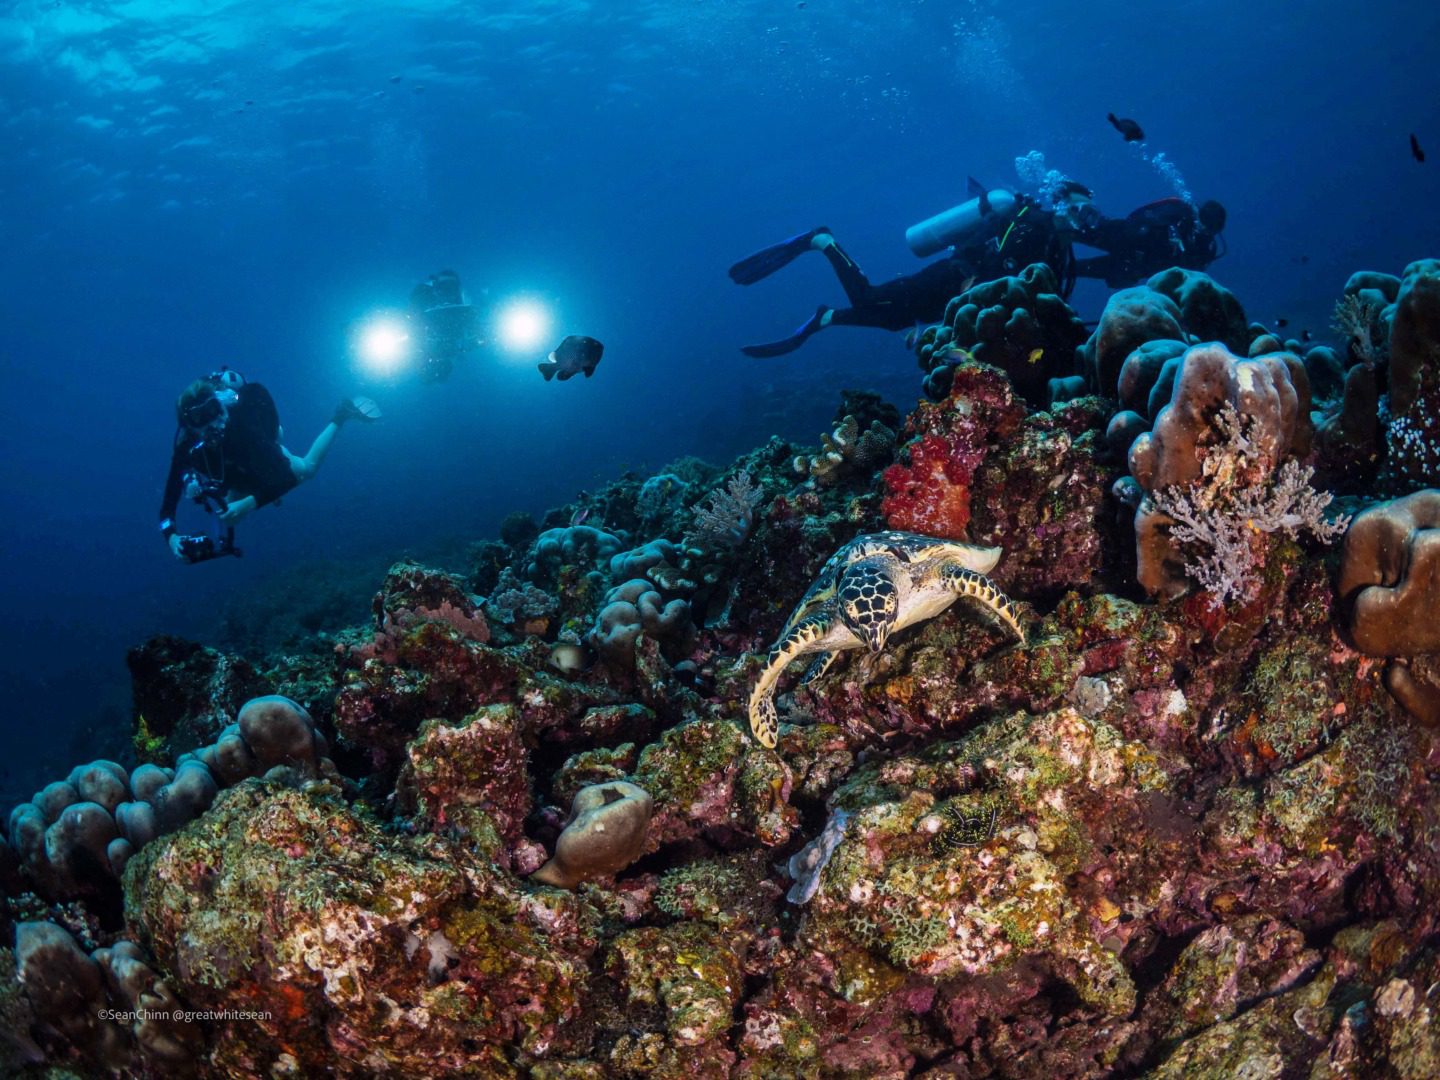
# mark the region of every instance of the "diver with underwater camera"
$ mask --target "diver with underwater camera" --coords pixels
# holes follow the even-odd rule
[[[207,377],[193,382],[180,394],[176,406],[178,424],[160,512],[160,530],[176,560],[193,563],[243,554],[234,541],[235,523],[254,510],[274,502],[317,472],[341,427],[352,419],[370,423],[380,418],[380,410],[370,398],[358,397],[343,400],[303,457],[293,454],[281,441],[283,434],[274,400],[263,385],[247,381],[239,372],[224,366]],[[182,495],[215,516],[216,535],[179,533],[175,527],[175,515]]]

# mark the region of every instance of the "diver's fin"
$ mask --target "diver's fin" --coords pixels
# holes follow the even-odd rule
[[[750,285],[766,278],[784,267],[800,255],[811,249],[811,242],[817,234],[830,231],[825,226],[820,227],[798,234],[746,257],[729,268],[729,277],[737,284]]]
[[[367,423],[375,422],[381,418],[382,412],[374,400],[367,397],[357,396],[342,401],[337,408],[332,421],[339,425],[351,420],[356,420]]]
[[[992,213],[992,207],[989,201],[988,189],[972,176],[967,178],[967,192],[970,196],[978,198],[981,218],[988,216]]]
[[[554,376],[560,365],[553,361],[542,361],[537,366],[539,371],[547,382],[551,380]]]
[[[799,348],[809,337],[822,328],[822,318],[829,309],[822,304],[810,319],[787,338],[768,343],[742,346],[741,351],[747,355],[756,358],[772,358],[787,354]]]

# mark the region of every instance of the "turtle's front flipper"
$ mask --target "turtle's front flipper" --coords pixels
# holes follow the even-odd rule
[[[811,646],[828,632],[831,624],[831,615],[818,613],[799,621],[778,641],[767,656],[767,662],[751,694],[748,711],[752,733],[757,741],[766,747],[774,748],[778,737],[778,718],[773,699],[773,690],[780,676],[789,663],[799,656],[812,651]]]
[[[985,576],[950,562],[941,569],[942,582],[958,596],[973,598],[977,600],[1010,628],[1021,642],[1025,642],[1025,634],[1020,621],[1020,613],[1017,607]]]
[[[800,680],[799,686],[808,686],[826,673],[838,657],[838,651],[832,650],[819,654],[816,658],[807,668]]]

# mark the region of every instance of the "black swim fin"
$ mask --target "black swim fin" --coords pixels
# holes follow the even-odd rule
[[[977,180],[973,177],[967,177],[967,192],[970,196],[978,198],[980,215],[984,218],[992,213],[992,207],[989,201],[988,190]]]
[[[798,234],[746,257],[729,268],[729,276],[736,284],[745,285],[753,284],[770,276],[787,265],[800,255],[811,249],[811,242],[817,234],[829,231],[827,227],[821,226],[805,232]]]
[[[742,346],[741,351],[747,355],[756,358],[772,358],[787,354],[799,348],[811,336],[822,328],[822,318],[830,309],[823,305],[818,308],[813,316],[789,337],[769,343]]]

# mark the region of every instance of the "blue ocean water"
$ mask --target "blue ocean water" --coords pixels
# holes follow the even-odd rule
[[[1412,161],[1407,134],[1440,154],[1440,9],[1389,0],[1366,5],[1223,0],[1166,4],[890,0],[390,3],[19,2],[0,15],[0,355],[4,362],[0,534],[6,805],[127,730],[126,648],[160,632],[214,636],[228,605],[324,562],[377,568],[403,553],[447,550],[492,533],[506,512],[552,506],[628,467],[653,469],[684,453],[722,461],[773,434],[814,442],[846,386],[876,388],[906,409],[919,394],[919,370],[897,334],[837,328],[780,361],[748,360],[737,345],[779,336],[840,292],[822,259],[803,259],[761,287],[736,289],[724,269],[750,249],[826,222],[877,282],[919,267],[902,242],[906,225],[964,199],[967,176],[1014,186],[1016,157],[1031,152],[1095,189],[1097,204],[1114,216],[1184,188],[1227,205],[1229,254],[1211,269],[1252,315],[1325,335],[1331,306],[1353,269],[1392,271],[1440,249],[1439,159]],[[302,451],[345,393],[369,393],[387,412],[383,425],[347,428],[318,479],[242,524],[245,558],[188,567],[173,562],[154,529],[181,387],[226,363],[272,389],[292,448]],[[542,300],[554,330],[601,338],[606,356],[594,378],[546,384],[533,367],[547,349],[484,348],[442,385],[365,371],[350,348],[355,329],[376,309],[402,307],[413,283],[446,266],[457,270],[487,321],[513,296]],[[1127,145],[1104,119],[1110,111],[1142,121],[1149,140]],[[1094,319],[1107,290],[1087,282],[1073,302]]]

